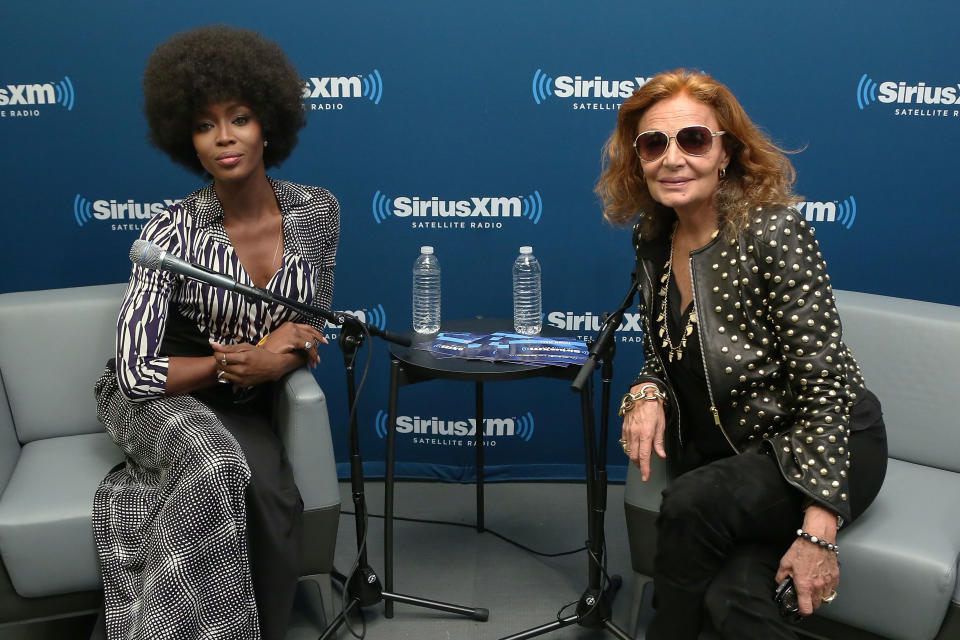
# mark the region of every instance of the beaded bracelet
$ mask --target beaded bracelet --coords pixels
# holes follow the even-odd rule
[[[839,549],[838,545],[830,543],[806,532],[799,528],[796,533],[798,537],[800,537],[823,548],[833,551],[835,554],[839,554]]]

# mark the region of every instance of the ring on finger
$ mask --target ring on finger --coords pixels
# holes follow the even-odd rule
[[[838,594],[834,588],[827,596],[822,597],[822,602],[828,604],[834,601]]]
[[[217,379],[218,383],[224,384],[228,384],[229,380],[225,378],[225,376],[226,372],[222,370],[220,371],[219,371],[217,375]]]
[[[313,346],[313,345],[312,341],[306,341],[304,345],[304,349],[307,350],[311,349]]]
[[[227,365],[227,361],[226,356],[227,355],[223,354],[221,360],[221,365],[225,366]]]
[[[618,441],[621,446],[624,446],[628,444],[627,440],[623,439],[618,440]]]

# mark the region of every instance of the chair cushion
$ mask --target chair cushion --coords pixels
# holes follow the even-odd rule
[[[105,433],[68,436],[35,441],[24,446],[11,479],[0,499],[0,551],[15,590],[23,597],[38,597],[101,588],[101,581],[93,539],[91,515],[95,490],[110,468],[123,460],[123,455]]]
[[[923,640],[935,637],[957,587],[957,562],[960,555],[960,474],[915,464],[891,458],[883,488],[874,502],[863,515],[839,536],[841,570],[838,597],[835,602],[818,610],[819,615],[896,640]]]
[[[53,290],[0,294],[0,369],[14,425],[21,444],[44,438],[104,431],[97,420],[93,387],[107,360],[115,354],[116,324],[125,285],[116,284]]]

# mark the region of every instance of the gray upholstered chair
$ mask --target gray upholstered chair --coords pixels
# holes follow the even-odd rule
[[[842,640],[960,640],[960,582],[956,573],[960,551],[960,414],[957,410],[960,380],[960,307],[842,291],[835,292],[846,341],[862,366],[868,384],[881,400],[887,429],[890,459],[885,483],[877,499],[859,519],[839,534],[841,577],[838,599],[799,626],[823,638]],[[625,506],[632,563],[636,579],[630,631],[636,630],[643,592],[651,579],[656,536],[654,522],[659,509],[661,492],[668,480],[665,466],[657,457],[651,480],[644,484],[635,468],[629,470],[625,492]]]
[[[91,513],[94,490],[111,467],[122,461],[122,455],[96,419],[93,386],[114,349],[116,320],[125,284],[0,294],[0,561],[0,637],[5,625],[25,625],[41,619],[96,611],[102,602],[101,582],[92,536]],[[277,419],[305,505],[301,575],[314,577],[328,617],[332,609],[330,578],[338,525],[340,501],[325,397],[308,369],[293,372],[277,385]]]

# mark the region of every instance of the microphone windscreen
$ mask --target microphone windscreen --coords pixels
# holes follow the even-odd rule
[[[160,269],[162,264],[162,256],[164,252],[160,247],[148,241],[141,239],[137,239],[133,244],[130,251],[130,257],[131,261],[144,267],[150,269]]]

